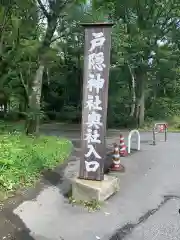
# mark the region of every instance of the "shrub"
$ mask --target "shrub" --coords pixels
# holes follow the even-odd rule
[[[179,102],[173,99],[173,100],[169,98],[159,98],[155,100],[149,109],[147,109],[146,116],[147,116],[154,119],[159,120],[168,118],[174,116],[180,116],[180,107]]]
[[[58,164],[63,163],[70,153],[72,146],[71,142],[65,139],[61,139],[57,137],[51,136],[29,137],[20,133],[16,133],[6,134],[0,135],[0,147],[1,151],[0,158],[0,189],[4,191],[9,191],[14,190],[22,186],[26,186],[32,184],[41,174],[42,170],[47,169],[51,169],[58,165]]]

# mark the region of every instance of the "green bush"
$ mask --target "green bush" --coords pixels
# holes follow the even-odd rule
[[[146,116],[157,120],[166,119],[173,116],[180,116],[180,107],[179,102],[174,99],[166,98],[159,98],[155,100],[154,101],[150,108],[148,110],[147,108]]]
[[[6,121],[0,120],[0,133],[5,133],[9,132],[10,133],[19,131],[17,132],[23,132],[25,129],[25,122],[23,121],[13,121],[15,122],[10,121]]]
[[[81,119],[81,110],[79,106],[75,107],[76,106],[68,105],[70,106],[65,105],[60,113],[57,113],[56,118],[58,120],[64,121],[70,123],[78,123]]]
[[[64,162],[70,153],[72,146],[71,142],[65,139],[61,139],[57,137],[51,136],[29,137],[25,135],[18,133],[13,133],[7,134],[0,135],[0,148],[1,152],[0,157],[0,191],[10,191],[15,190],[23,186],[27,186],[33,183],[41,174],[42,170],[47,169],[51,169],[59,164]]]
[[[173,129],[171,130],[179,130],[180,128],[180,116],[171,116],[173,117],[169,117],[167,120],[169,127]]]

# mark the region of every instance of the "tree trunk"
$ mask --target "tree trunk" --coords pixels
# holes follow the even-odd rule
[[[135,113],[136,103],[136,90],[135,81],[135,77],[132,71],[131,66],[127,63],[131,77],[131,91],[132,101],[131,108],[130,117],[133,117]]]
[[[26,134],[37,134],[39,133],[40,113],[40,104],[42,88],[42,81],[45,64],[45,55],[49,48],[51,43],[52,38],[56,28],[58,15],[56,14],[52,14],[48,19],[48,23],[45,36],[43,40],[39,49],[38,55],[39,63],[38,68],[35,74],[34,78],[32,82],[32,88],[31,92],[29,96],[29,115],[26,122]]]
[[[42,80],[44,68],[44,65],[40,63],[33,80],[31,93],[29,96],[29,116],[27,117],[26,128],[26,134],[38,134],[39,130],[40,114],[40,104],[42,85]]]
[[[139,123],[139,127],[142,127],[144,123],[145,109],[145,89],[144,85],[145,79],[141,79],[141,86],[140,84],[141,91],[141,95],[139,101],[139,121],[138,121]]]
[[[145,78],[145,73],[141,70],[142,71],[137,70],[139,71],[136,74],[136,79],[137,87],[136,89],[137,101],[136,114],[135,112],[136,119],[138,123],[139,128],[140,126],[141,128],[144,123],[145,109],[145,83],[146,79]]]

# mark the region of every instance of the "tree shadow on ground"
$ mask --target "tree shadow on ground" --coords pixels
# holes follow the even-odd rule
[[[63,173],[60,172],[59,174],[58,172],[48,169],[46,170],[44,170],[42,174],[43,174],[44,181],[45,180],[49,182],[49,183],[55,186],[56,186],[61,183],[63,182]]]
[[[65,197],[69,196],[69,192],[71,191],[71,186],[72,182],[70,178],[67,177],[64,173],[65,173],[65,169],[68,165],[69,164],[75,164],[75,163],[79,158],[79,154],[78,152],[74,152],[67,162],[53,170],[48,169],[44,171],[43,171],[42,175],[45,182],[46,183],[50,184],[59,188],[61,192],[64,196]],[[113,162],[112,155],[112,151],[111,153],[110,149],[107,149],[107,154],[105,159],[104,168],[104,173],[107,174],[109,173],[109,170]]]
[[[29,230],[25,229],[24,230],[18,231],[17,230],[12,238],[12,240],[36,240],[31,236],[29,234]]]
[[[63,169],[56,169],[56,171],[52,170],[47,170],[43,172],[43,178],[44,182],[52,185],[57,187],[60,191],[62,195],[66,198],[68,197],[69,192],[71,188],[71,183],[70,179],[67,178],[64,174],[64,173]]]
[[[35,240],[30,234],[30,230],[28,229],[24,223],[19,217],[18,215],[14,214],[12,209],[6,208],[5,207],[1,213],[0,221],[2,225],[1,227],[2,227],[0,234],[1,239],[18,240]],[[2,221],[4,222],[1,222]]]

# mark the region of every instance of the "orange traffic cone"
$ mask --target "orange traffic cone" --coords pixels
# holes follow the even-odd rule
[[[117,144],[114,144],[113,159],[113,163],[110,169],[111,171],[115,171],[124,172],[125,170],[124,166],[120,164],[120,157],[119,148]]]
[[[124,138],[122,134],[120,134],[120,156],[123,157],[127,156],[128,154],[127,150],[127,146],[125,145]]]

